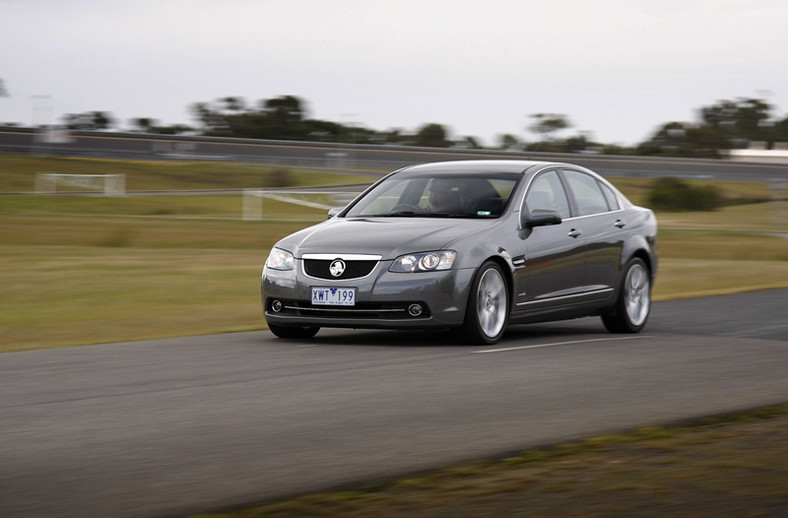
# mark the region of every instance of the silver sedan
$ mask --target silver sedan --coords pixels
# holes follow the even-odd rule
[[[636,206],[601,176],[581,166],[563,163],[510,160],[469,160],[431,163],[405,167],[382,178],[328,220],[285,237],[273,247],[262,271],[262,298],[264,315],[270,330],[280,338],[311,338],[323,327],[401,329],[444,329],[454,331],[462,341],[490,345],[500,339],[508,325],[599,315],[611,332],[637,333],[645,326],[651,309],[651,290],[657,269],[657,221],[652,211]]]

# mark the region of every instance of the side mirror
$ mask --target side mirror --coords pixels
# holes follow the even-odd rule
[[[328,219],[330,219],[338,215],[343,209],[344,208],[331,208],[328,212]]]
[[[527,214],[524,219],[523,228],[531,228],[559,224],[563,221],[560,215],[557,211],[541,209],[536,209]]]

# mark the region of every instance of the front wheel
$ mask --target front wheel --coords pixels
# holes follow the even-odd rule
[[[651,305],[651,277],[648,268],[642,259],[633,258],[627,265],[614,311],[609,315],[602,316],[603,323],[609,331],[617,333],[637,333],[644,328],[649,317]]]
[[[306,339],[314,337],[321,327],[299,327],[283,326],[272,324],[268,324],[269,330],[277,337],[285,339]]]
[[[492,261],[487,261],[479,268],[471,287],[464,323],[460,331],[463,340],[469,343],[489,345],[498,341],[503,334],[508,320],[509,310],[509,298],[508,287],[502,270],[498,264]]]

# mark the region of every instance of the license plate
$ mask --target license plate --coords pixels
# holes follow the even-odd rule
[[[315,288],[313,287],[311,291],[312,301],[312,305],[345,306],[355,306],[356,288]]]

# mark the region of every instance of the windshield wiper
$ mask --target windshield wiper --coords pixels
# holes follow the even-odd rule
[[[467,213],[447,213],[409,211],[400,211],[370,215],[365,217],[414,217],[437,218],[471,218],[476,217],[476,215]]]
[[[398,211],[394,212],[375,214],[364,216],[367,217],[406,217],[423,216],[424,214],[419,212],[411,211]]]
[[[425,217],[449,218],[468,217],[472,217],[473,215],[466,213],[446,213],[433,212],[424,214]]]

